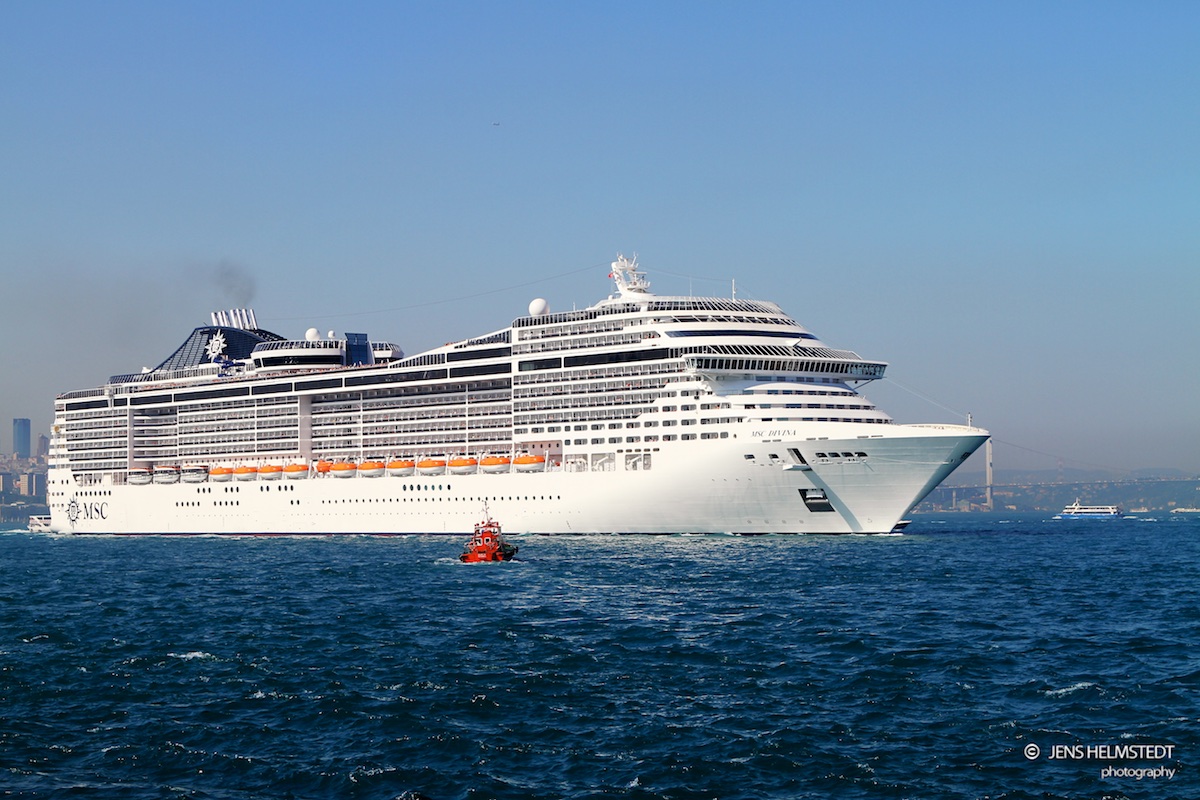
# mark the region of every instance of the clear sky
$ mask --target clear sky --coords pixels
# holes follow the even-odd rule
[[[540,295],[556,310],[588,306],[609,293],[608,264],[619,251],[638,254],[657,293],[726,295],[773,300],[829,344],[889,362],[888,378],[864,392],[901,422],[973,420],[995,434],[997,467],[1200,468],[1200,2],[381,2],[49,2],[0,3],[0,271],[9,342],[0,355],[0,449],[11,450],[11,417],[31,417],[35,434],[49,432],[54,395],[161,362],[214,309],[251,305],[263,327],[298,338],[309,325],[394,341],[410,352],[504,327]]]

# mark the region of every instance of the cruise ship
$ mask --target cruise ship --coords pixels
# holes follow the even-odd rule
[[[470,533],[484,505],[512,532],[545,534],[786,533],[886,533],[898,528],[907,513],[988,438],[986,430],[955,424],[898,424],[858,392],[863,385],[883,376],[887,365],[828,345],[769,301],[654,295],[636,260],[621,257],[611,265],[612,294],[586,309],[552,313],[541,298],[507,327],[407,357],[398,346],[357,333],[322,336],[315,328],[293,340],[260,328],[250,308],[216,312],[156,368],[112,377],[101,387],[65,393],[56,399],[48,484],[52,531],[79,534],[227,534],[238,535]]]

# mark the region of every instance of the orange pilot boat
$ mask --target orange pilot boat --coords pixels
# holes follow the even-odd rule
[[[485,509],[485,518],[483,522],[476,523],[472,538],[464,547],[464,551],[460,555],[460,560],[467,563],[484,562],[496,562],[512,560],[518,551],[518,547],[505,541],[502,535],[500,524],[491,519]]]

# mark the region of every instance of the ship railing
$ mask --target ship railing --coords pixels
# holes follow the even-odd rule
[[[979,429],[973,426],[948,423],[905,423],[901,427],[916,428],[925,428],[933,430],[958,431],[978,431]]]

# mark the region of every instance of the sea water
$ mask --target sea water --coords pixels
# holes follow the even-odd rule
[[[0,795],[23,798],[1093,798],[1200,797],[1200,521],[1172,518],[1083,521],[992,515],[919,516],[902,536],[516,536],[521,551],[511,564],[461,564],[455,537],[70,537],[11,532],[0,536]]]

